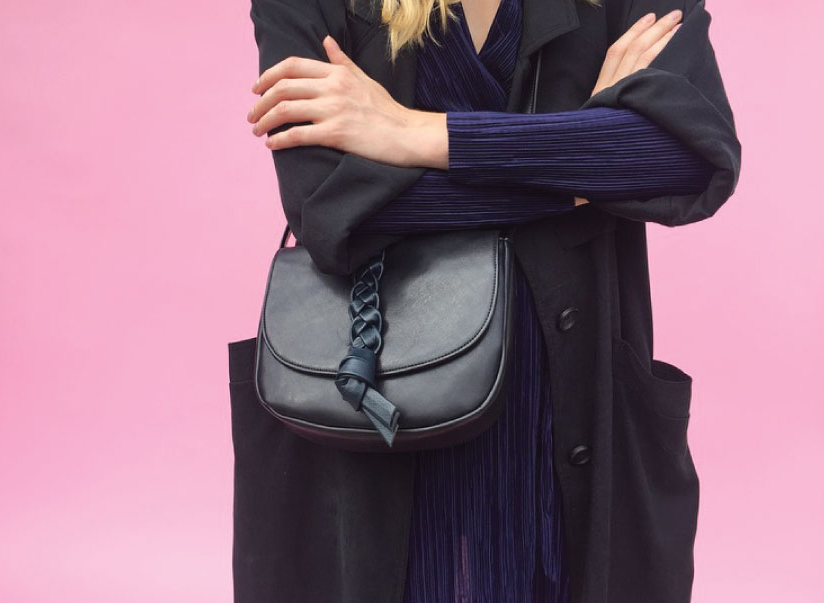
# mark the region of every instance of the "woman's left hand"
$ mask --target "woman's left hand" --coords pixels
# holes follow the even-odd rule
[[[370,159],[403,167],[434,167],[446,169],[448,162],[448,145],[445,113],[426,112],[406,107],[395,101],[385,88],[362,71],[340,48],[330,35],[322,41],[330,62],[301,57],[288,57],[266,70],[251,89],[261,96],[247,115],[247,121],[254,124],[253,134],[260,136],[285,123],[311,122],[306,125],[294,125],[267,138],[266,146],[272,150],[305,145],[321,145],[357,154]]]

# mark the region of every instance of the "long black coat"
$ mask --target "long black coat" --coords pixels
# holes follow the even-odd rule
[[[590,203],[565,214],[519,226],[514,235],[516,255],[531,285],[548,350],[553,381],[554,458],[562,501],[573,603],[683,603],[690,600],[699,485],[687,442],[692,379],[685,371],[653,357],[653,337],[646,240],[646,221],[675,226],[711,217],[735,190],[740,167],[740,144],[708,34],[710,19],[703,0],[603,0],[600,8],[574,0],[524,0],[524,25],[508,110],[523,108],[535,58],[543,53],[536,112],[552,112],[597,106],[630,107],[659,123],[709,160],[717,169],[702,194]],[[277,591],[279,600],[295,603],[401,603],[406,569],[415,453],[370,454],[333,451],[302,440],[265,413],[243,416],[249,410],[236,409],[234,419],[238,485],[235,514],[235,580],[242,582],[243,601],[263,601],[257,593]],[[351,237],[352,229],[419,178],[424,168],[399,168],[319,145],[273,151],[283,207],[290,226],[323,272],[346,274],[398,236]],[[260,55],[260,72],[291,54],[327,60],[320,40],[329,32],[357,64],[405,106],[412,106],[415,87],[415,50],[404,50],[393,69],[386,52],[386,29],[369,0],[359,0],[353,14],[346,0],[253,0],[251,14]],[[636,19],[653,10],[658,16],[677,8],[684,10],[683,26],[650,66],[589,98],[607,49]],[[264,526],[270,550],[263,564],[246,545]],[[265,480],[267,495],[255,497],[252,480]],[[266,522],[256,521],[251,513],[266,514]]]

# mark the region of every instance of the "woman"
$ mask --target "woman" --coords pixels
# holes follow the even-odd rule
[[[688,375],[651,357],[651,333],[645,330],[645,253],[639,222],[683,223],[705,217],[730,195],[737,179],[738,149],[731,117],[703,31],[703,1],[672,12],[667,2],[642,3],[650,10],[626,28],[618,28],[640,6],[611,1],[602,7],[556,1],[509,0],[455,4],[457,21],[447,24],[445,4],[387,5],[383,25],[368,2],[346,7],[334,1],[259,0],[252,9],[263,74],[252,90],[262,95],[247,117],[273,151],[287,220],[319,266],[329,272],[347,273],[369,254],[410,231],[521,223],[515,250],[524,272],[517,271],[518,353],[502,418],[489,431],[462,446],[411,455],[359,455],[320,449],[289,434],[254,403],[249,341],[231,343],[233,423],[236,449],[235,568],[236,600],[349,601],[687,601],[692,577],[691,552],[698,488],[685,439]],[[523,57],[545,60],[536,116],[513,112],[530,77]],[[603,326],[577,341],[548,333],[567,333],[589,311]],[[677,40],[701,60],[656,59]],[[691,34],[675,36],[683,12],[690,14]],[[608,448],[624,436],[631,454],[615,455]],[[623,495],[611,485],[636,483],[635,491]],[[578,110],[582,83],[593,97]],[[655,404],[655,416],[638,417],[644,404]],[[610,343],[611,361],[595,358]],[[557,91],[553,98],[542,93],[550,82]],[[336,45],[337,32],[348,53]]]

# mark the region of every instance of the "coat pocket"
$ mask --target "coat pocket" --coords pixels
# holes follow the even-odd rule
[[[650,360],[649,367],[644,363],[630,343],[624,339],[613,337],[613,372],[615,379],[623,389],[629,403],[639,406],[638,411],[651,413],[657,416],[661,424],[681,425],[685,430],[690,414],[690,405],[692,398],[692,377],[675,365],[654,358]]]
[[[663,361],[652,359],[649,364],[643,362],[629,341],[613,337],[613,393],[612,492],[610,601],[654,601],[658,603],[687,603],[690,599],[693,575],[693,549],[697,523],[699,483],[687,441],[692,384],[692,378],[678,367]]]

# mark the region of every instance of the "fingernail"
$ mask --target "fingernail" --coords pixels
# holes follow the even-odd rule
[[[668,14],[668,18],[674,21],[677,21],[681,16],[681,9],[677,9]]]
[[[653,12],[648,14],[643,17],[642,22],[645,24],[652,22],[655,18],[655,13]]]
[[[678,23],[672,30],[673,33],[679,29],[682,25],[684,23]]]

